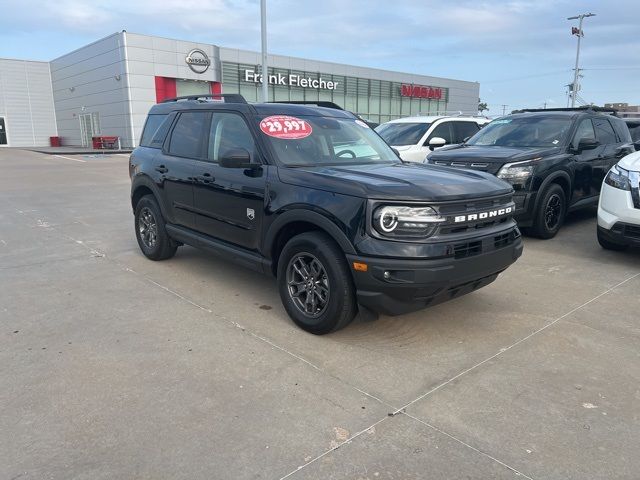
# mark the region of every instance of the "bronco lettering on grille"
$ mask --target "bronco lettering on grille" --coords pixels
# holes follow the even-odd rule
[[[484,212],[465,215],[459,215],[454,217],[454,223],[458,223],[462,222],[487,219],[490,218],[503,216],[509,214],[513,212],[513,206],[503,208]]]

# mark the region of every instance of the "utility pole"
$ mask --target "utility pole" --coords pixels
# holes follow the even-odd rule
[[[579,24],[577,34],[578,39],[577,44],[577,49],[575,65],[574,72],[574,78],[573,83],[571,86],[571,107],[574,108],[575,106],[577,93],[579,89],[579,57],[580,53],[581,37],[583,36],[582,27],[583,22],[584,18],[589,17],[596,16],[592,13],[587,13],[571,17],[568,17],[567,20],[572,20],[579,19]]]
[[[266,19],[266,0],[261,0],[260,4],[261,10],[261,35],[262,57],[262,98],[263,102],[268,102],[268,87],[269,79],[268,75],[267,54],[267,42]]]
[[[506,107],[509,105],[504,104],[500,105],[502,106],[502,115],[504,116],[506,112]]]

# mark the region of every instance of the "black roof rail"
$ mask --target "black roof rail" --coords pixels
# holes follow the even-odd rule
[[[243,96],[239,94],[199,94],[193,95],[181,96],[164,100],[160,103],[165,103],[181,101],[185,100],[198,101],[204,101],[200,99],[213,98],[219,98],[223,99],[225,103],[238,103],[247,104],[247,102]]]
[[[514,114],[518,113],[537,112],[565,111],[567,112],[578,111],[588,111],[617,114],[615,113],[619,112],[615,109],[589,105],[587,106],[583,106],[570,108],[564,108],[560,107],[556,108],[532,109],[523,109],[515,110],[510,113]]]
[[[280,101],[267,102],[270,103],[295,104],[300,105],[313,105],[326,108],[330,108],[340,110],[345,110],[337,104],[333,102],[327,101],[297,101],[284,100]]]

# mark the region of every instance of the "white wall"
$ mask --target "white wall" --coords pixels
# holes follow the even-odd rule
[[[44,146],[49,145],[49,136],[57,136],[55,113],[49,67],[48,62],[40,62],[20,60],[0,59],[0,116],[5,118],[8,141],[8,146],[17,147]]]
[[[131,146],[131,130],[129,118],[128,95],[128,78],[126,74],[122,33],[116,33],[56,59],[50,62],[58,130],[64,145],[81,145],[79,114],[98,112],[100,118],[101,130],[100,134],[120,136],[123,146]]]

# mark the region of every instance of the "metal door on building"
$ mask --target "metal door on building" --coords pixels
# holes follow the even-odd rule
[[[4,117],[0,117],[0,145],[7,145],[8,143],[7,135],[6,130],[5,119]]]
[[[99,114],[96,112],[79,115],[80,125],[81,141],[83,147],[91,147],[93,143],[92,142],[92,137],[95,136],[100,135],[100,127]]]

